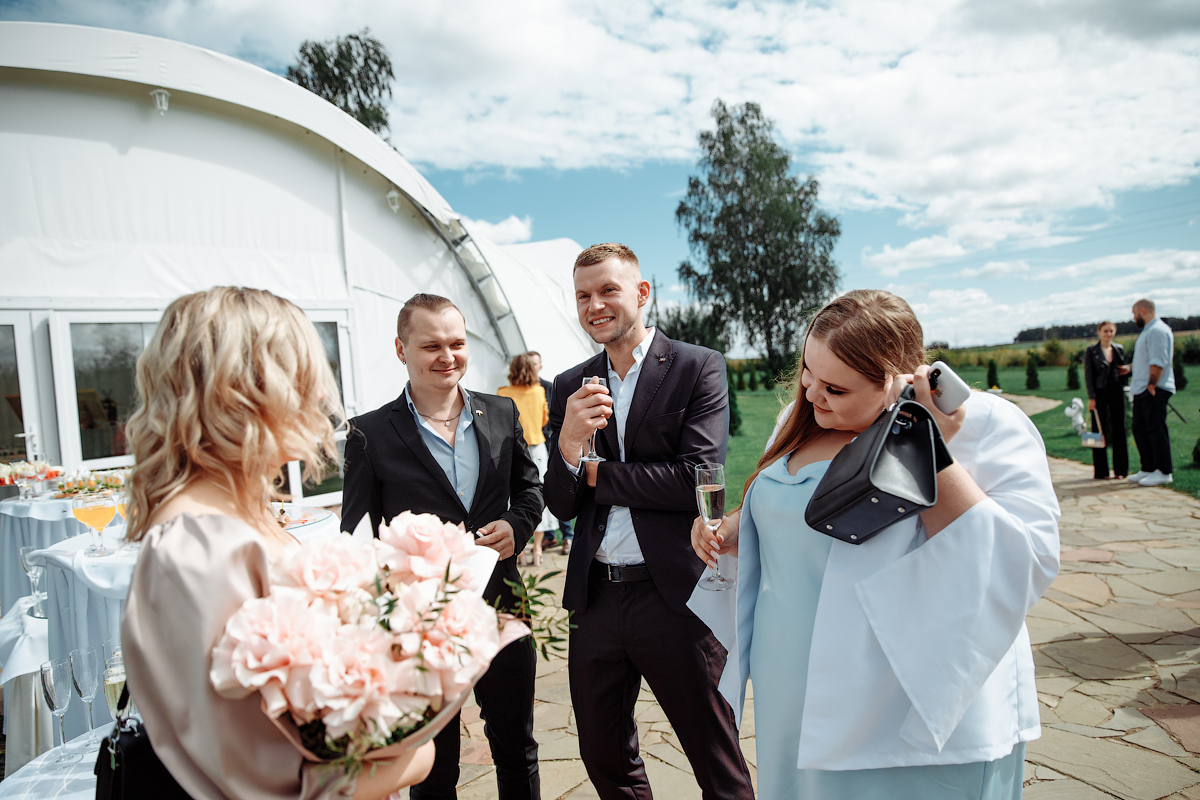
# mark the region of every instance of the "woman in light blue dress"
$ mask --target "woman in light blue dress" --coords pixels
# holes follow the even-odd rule
[[[759,795],[768,800],[816,799],[1009,800],[1022,796],[1024,742],[1039,735],[1032,660],[1022,618],[1057,573],[1057,508],[1040,439],[1027,419],[993,396],[976,394],[953,415],[941,414],[932,403],[919,325],[906,302],[885,292],[854,291],[833,302],[814,317],[800,362],[798,392],[748,483],[743,508],[727,517],[715,537],[697,523],[692,532],[697,555],[712,564],[717,553],[737,554],[737,590],[719,594],[696,589],[691,606],[731,651],[721,686],[739,716],[747,677],[753,681]],[[957,462],[938,474],[939,501],[933,508],[856,547],[820,534],[804,524],[804,509],[833,457],[889,404],[910,379],[921,402],[932,410]]]

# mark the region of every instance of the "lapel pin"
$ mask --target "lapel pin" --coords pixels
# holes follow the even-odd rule
[[[478,416],[483,416],[484,411],[476,409],[478,410],[475,410],[475,414]]]
[[[667,357],[659,357],[658,360],[661,364],[661,362],[665,362],[666,358]]]

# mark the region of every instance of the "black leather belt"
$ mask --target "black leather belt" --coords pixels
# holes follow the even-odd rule
[[[612,565],[594,560],[592,569],[594,574],[604,580],[615,583],[625,583],[647,581],[651,580],[650,572],[646,564],[626,565]]]

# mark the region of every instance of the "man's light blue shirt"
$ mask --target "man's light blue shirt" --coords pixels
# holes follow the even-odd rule
[[[1172,359],[1174,347],[1172,331],[1162,319],[1157,317],[1144,327],[1136,342],[1132,364],[1131,395],[1136,396],[1146,391],[1148,387],[1150,366],[1158,366],[1163,369],[1156,388],[1175,393]]]
[[[475,494],[480,462],[477,438],[472,430],[473,420],[469,394],[463,387],[458,387],[463,400],[463,404],[454,438],[455,442],[453,447],[435,431],[431,424],[444,425],[439,422],[431,423],[419,414],[411,397],[410,386],[406,386],[404,393],[408,406],[416,421],[418,430],[429,451],[442,469],[457,494],[465,509],[469,511]]]

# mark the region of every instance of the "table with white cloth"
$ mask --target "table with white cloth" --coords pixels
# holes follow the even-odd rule
[[[35,600],[31,595],[17,601],[0,620],[0,680],[5,696],[4,719],[8,732],[5,755],[5,775],[10,775],[39,754],[53,747],[53,717],[40,690],[40,667],[48,658],[47,634],[48,620],[30,615]]]
[[[58,542],[84,533],[87,529],[73,517],[70,499],[53,499],[21,500],[10,498],[0,502],[0,612],[7,612],[17,600],[30,594],[30,583],[20,563],[20,549],[24,546],[32,546],[38,549],[44,549]]]
[[[59,756],[59,750],[44,753],[0,782],[0,800],[94,800],[96,789],[96,778],[93,772],[101,743],[94,743],[84,749],[86,738],[82,736],[68,743],[76,753],[81,754],[81,759],[70,765],[56,769],[50,767],[50,763]]]

